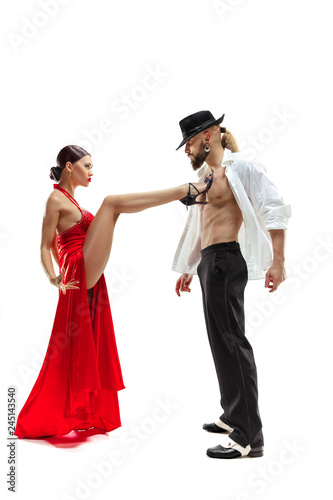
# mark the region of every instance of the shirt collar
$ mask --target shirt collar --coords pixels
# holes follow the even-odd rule
[[[230,152],[232,151],[227,148],[225,148],[222,164],[222,165],[227,164],[228,164],[234,161],[236,153]]]

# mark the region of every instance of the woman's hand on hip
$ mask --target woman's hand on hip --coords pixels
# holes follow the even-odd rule
[[[62,267],[60,275],[50,280],[51,283],[62,291],[64,295],[66,294],[66,290],[69,289],[81,289],[75,285],[79,283],[79,281],[77,280],[72,279],[65,283],[62,282],[63,274],[64,276],[65,269],[66,268]]]

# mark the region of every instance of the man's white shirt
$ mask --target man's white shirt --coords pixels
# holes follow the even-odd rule
[[[266,270],[270,267],[273,260],[272,242],[268,231],[275,229],[287,229],[288,219],[291,215],[291,206],[284,203],[283,199],[273,182],[266,176],[266,169],[260,162],[246,160],[243,153],[233,153],[225,147],[222,165],[226,166],[225,175],[243,216],[243,222],[239,232],[238,239],[242,253],[246,261],[248,270],[248,279],[255,279],[264,278]],[[200,212],[199,205],[192,205],[190,209],[186,224],[175,254],[172,270],[182,273],[197,274],[197,267],[201,259],[200,246]],[[208,165],[205,163],[198,171],[198,182],[202,182],[211,171]]]

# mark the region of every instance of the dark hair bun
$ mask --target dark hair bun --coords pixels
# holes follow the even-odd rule
[[[52,180],[59,181],[62,171],[62,169],[58,166],[54,167],[51,167],[50,171],[50,175],[49,175]]]

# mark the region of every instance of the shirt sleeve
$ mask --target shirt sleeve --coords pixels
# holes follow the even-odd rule
[[[248,196],[263,224],[266,230],[279,229],[287,229],[289,216],[291,218],[291,208],[290,204],[285,204],[283,199],[274,183],[268,178],[265,167],[257,161],[244,161],[246,167],[242,170],[243,184]]]
[[[197,274],[197,266],[201,258],[201,241],[200,218],[200,213],[197,205],[193,205],[190,209],[186,224],[179,242],[173,261],[172,270],[182,273],[193,274]]]
[[[201,259],[201,244],[200,209],[200,205],[194,204],[196,205],[190,206],[189,212],[186,223],[175,254],[172,266],[172,270],[182,273],[193,274],[197,274],[197,267]],[[198,182],[202,182],[210,172],[209,168],[206,164],[197,171],[198,178]]]

